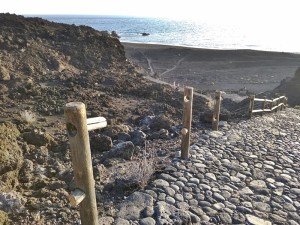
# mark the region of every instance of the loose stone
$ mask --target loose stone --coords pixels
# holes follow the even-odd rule
[[[164,189],[166,194],[170,196],[174,196],[176,192],[175,191],[175,190],[170,187],[165,187]]]
[[[179,191],[180,189],[181,188],[177,185],[171,184],[170,188],[171,187],[174,191]]]
[[[216,192],[213,194],[213,197],[218,201],[225,201],[225,198],[220,194]]]
[[[198,201],[196,199],[192,199],[188,201],[190,206],[198,206]]]
[[[190,178],[189,181],[190,183],[199,184],[200,183],[199,179],[195,178]]]
[[[250,195],[254,194],[252,190],[248,187],[246,187],[244,188],[239,191],[240,195],[243,195],[241,196],[246,195]]]
[[[193,195],[189,193],[184,193],[184,199],[187,200],[193,199]]]
[[[155,225],[156,223],[156,222],[153,218],[149,217],[145,218],[142,218],[144,219],[140,220],[139,224],[142,225]]]
[[[188,210],[190,206],[189,205],[187,202],[176,202],[175,204],[177,208],[184,210]]]
[[[164,180],[168,182],[175,182],[177,179],[174,177],[168,174],[162,173],[164,174],[160,174],[159,177],[159,178]]]
[[[175,194],[174,198],[178,201],[180,201],[180,202],[184,201],[184,199],[182,195],[180,194]]]
[[[175,204],[176,200],[173,198],[169,196],[168,195],[165,199],[166,202],[171,205]]]
[[[224,225],[225,224],[232,224],[232,220],[231,216],[227,213],[223,212],[225,213],[220,213],[219,218],[220,216],[220,218]]]
[[[266,188],[266,183],[262,180],[254,180],[250,182],[249,186],[256,190],[259,189]]]
[[[261,202],[254,202],[253,204],[255,209],[265,212],[270,212],[271,210],[271,208],[269,204]]]
[[[199,224],[201,221],[201,219],[196,215],[190,212],[189,213],[189,214],[191,218],[191,222],[194,224]]]
[[[249,214],[246,214],[246,218],[249,223],[249,224],[254,225],[272,225],[272,223],[271,222],[257,217]]]
[[[169,185],[170,184],[166,181],[162,179],[156,179],[158,180],[154,180],[152,184],[154,185],[152,186],[163,188],[164,187],[168,187]]]
[[[290,203],[284,203],[283,206],[283,208],[289,211],[290,212],[295,212],[296,210],[296,208]]]
[[[224,208],[225,208],[225,205],[222,203],[215,203],[214,205],[213,203],[213,208],[219,211]]]
[[[212,173],[206,173],[205,176],[210,179],[216,181],[216,176]]]
[[[160,193],[158,196],[158,200],[161,201],[165,201],[166,195],[165,193]]]

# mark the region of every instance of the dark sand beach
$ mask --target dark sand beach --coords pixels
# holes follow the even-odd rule
[[[181,85],[189,85],[201,91],[218,90],[228,91],[229,90],[237,90],[245,87],[250,92],[258,93],[271,90],[278,86],[284,78],[294,76],[295,71],[300,65],[300,54],[247,50],[215,50],[172,46],[151,44],[123,43],[128,58],[144,68],[152,75],[156,74],[160,79],[169,83],[178,83]]]

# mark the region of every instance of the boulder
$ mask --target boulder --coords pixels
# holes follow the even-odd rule
[[[163,201],[159,201],[161,202],[157,202],[155,209],[156,220],[158,225],[171,224],[191,224],[191,217],[189,213],[186,210],[178,209],[174,206],[167,203]]]
[[[121,133],[118,133],[118,140],[123,141],[130,141],[131,140],[131,136],[127,133],[123,132],[119,132]]]
[[[34,129],[29,132],[27,132],[23,133],[23,139],[29,144],[31,144],[39,147],[41,146],[45,146],[54,144],[55,142],[53,138],[53,137],[46,133],[38,129]]]
[[[109,151],[112,147],[113,145],[111,137],[104,135],[98,134],[96,135],[91,137],[90,142],[91,151],[92,150],[98,152],[102,152]]]
[[[130,133],[133,144],[138,145],[144,145],[147,135],[142,131],[138,130],[136,130]]]
[[[7,213],[16,213],[21,212],[24,208],[22,202],[24,202],[24,199],[16,192],[7,192],[9,193],[2,192],[4,193],[0,193],[0,200],[1,204],[0,205],[0,210],[1,210]]]
[[[157,139],[168,139],[169,137],[169,131],[165,129],[160,129],[160,130],[155,132],[151,134],[149,138],[150,140]]]
[[[128,142],[123,142],[118,144],[114,146],[113,147],[108,153],[107,157],[116,158],[123,158],[121,159],[131,160],[136,148],[135,148],[134,144],[130,141],[126,141]]]
[[[157,116],[153,118],[152,119],[149,125],[150,129],[158,131],[162,129],[165,129],[170,130],[172,126],[175,123],[172,120],[163,115],[159,115],[161,116]]]
[[[110,127],[109,127],[104,130],[103,134],[108,136],[112,138],[113,139],[118,139],[118,134],[121,133],[128,133],[130,131],[130,127],[126,125],[114,125]]]
[[[152,196],[148,194],[140,192],[133,192],[119,207],[119,211],[117,215],[119,217],[128,220],[138,220],[140,217],[141,212],[148,206],[152,207],[154,202]]]

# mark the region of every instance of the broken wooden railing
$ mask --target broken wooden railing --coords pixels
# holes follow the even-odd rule
[[[107,126],[106,118],[100,117],[86,119],[86,108],[84,103],[78,102],[72,102],[65,105],[64,113],[66,122],[67,132],[69,138],[71,154],[72,163],[74,171],[74,175],[76,184],[76,188],[68,198],[71,205],[75,206],[80,205],[80,216],[82,225],[98,225],[98,216],[96,200],[95,185],[92,163],[90,145],[88,131],[103,128]]]
[[[275,109],[276,111],[279,109],[285,108],[287,105],[287,97],[283,96],[270,100],[271,99],[261,98],[255,98],[254,94],[250,96],[249,116],[251,118],[253,113],[261,113],[262,115],[266,112],[273,112]],[[262,102],[261,109],[254,109],[255,102]]]

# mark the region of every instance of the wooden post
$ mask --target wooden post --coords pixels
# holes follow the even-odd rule
[[[264,97],[264,100],[262,104],[262,110],[263,110],[261,115],[263,116],[264,115],[264,111],[266,107],[266,97]]]
[[[249,114],[249,118],[253,117],[252,116],[252,112],[254,107],[254,101],[255,95],[251,95],[250,97],[250,101]]]
[[[181,133],[182,133],[181,152],[181,158],[186,159],[189,157],[189,153],[190,137],[191,129],[192,113],[193,93],[193,88],[191,87],[184,87],[184,94],[183,113],[183,127]]]
[[[98,225],[98,216],[96,200],[95,187],[95,181],[94,181],[92,164],[90,147],[88,131],[86,115],[86,109],[84,104],[80,102],[72,102],[66,104],[64,111],[66,121],[68,137],[69,137],[71,153],[72,163],[74,171],[75,180],[77,188],[81,190],[80,196],[85,195],[83,200],[74,196],[75,202],[80,200],[80,209],[81,225]]]
[[[216,91],[215,94],[214,110],[213,114],[212,123],[212,130],[216,131],[218,130],[219,118],[220,111],[221,97],[221,93],[220,91]]]

